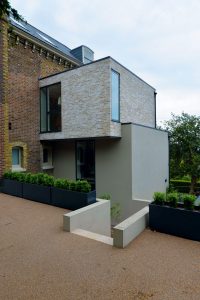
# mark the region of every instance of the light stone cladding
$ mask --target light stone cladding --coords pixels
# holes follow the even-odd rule
[[[62,114],[62,131],[54,133],[44,133],[40,134],[40,140],[47,140],[80,138],[115,137],[121,137],[121,124],[111,120],[111,68],[120,73],[120,122],[122,123],[133,122],[153,127],[155,127],[155,108],[154,95],[155,89],[150,86],[110,57],[96,61],[72,70],[54,75],[40,80],[40,87],[47,86],[56,83],[61,82]]]
[[[144,125],[155,128],[156,105],[155,104],[155,89],[141,79],[123,66],[117,62],[113,59],[110,59],[110,68],[116,71],[120,74],[120,122],[123,123],[138,123],[136,124]]]

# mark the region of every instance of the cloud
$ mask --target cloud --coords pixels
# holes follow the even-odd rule
[[[182,112],[186,112],[190,114],[199,116],[200,117],[199,105],[200,101],[200,90],[196,90],[192,91],[183,88],[179,90],[177,89],[169,89],[165,90],[165,89],[160,90],[157,96],[157,119],[158,121],[167,120],[171,118],[171,113],[173,113],[179,116]]]
[[[200,20],[199,16],[200,6],[200,0],[170,0],[166,1],[148,0],[133,1],[127,0],[120,1],[112,0],[66,0],[57,0],[56,2],[52,0],[34,0],[26,2],[21,0],[11,0],[11,4],[33,25],[72,48],[85,44],[94,50],[96,59],[109,55],[113,57],[156,88],[158,92],[158,119],[169,119],[170,112],[181,113],[182,110],[200,115],[199,94],[200,81],[199,78],[200,62],[199,58],[200,48]]]

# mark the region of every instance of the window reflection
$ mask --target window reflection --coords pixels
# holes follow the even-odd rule
[[[119,87],[120,77],[119,73],[118,73],[113,70],[111,70],[111,76],[112,80],[111,84],[112,92],[112,106],[111,104],[112,110],[112,120],[115,121],[120,121],[120,92]]]

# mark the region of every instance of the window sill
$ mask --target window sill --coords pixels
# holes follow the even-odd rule
[[[12,167],[12,171],[15,172],[24,172],[27,170],[25,168],[17,167]]]
[[[117,123],[121,123],[120,120],[117,120],[111,119],[111,121]]]
[[[48,166],[42,166],[42,168],[43,170],[47,170],[54,169],[54,166],[50,165],[46,165]]]

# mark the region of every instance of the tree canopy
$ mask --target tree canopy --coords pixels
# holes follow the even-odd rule
[[[165,122],[165,129],[169,130],[170,138],[170,171],[171,177],[180,177],[186,175],[190,175],[191,179],[190,193],[194,193],[194,189],[198,179],[200,178],[200,116],[190,115],[186,113],[182,113],[180,116],[172,114],[172,119]]]
[[[10,2],[7,0],[0,0],[0,19],[5,15],[10,16],[12,14],[15,19],[18,20],[23,20],[23,17],[20,15],[19,14],[17,10],[11,7]]]

